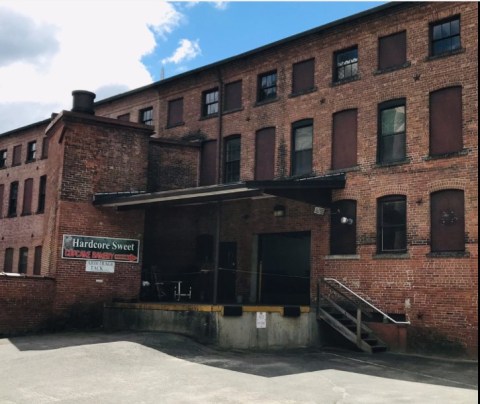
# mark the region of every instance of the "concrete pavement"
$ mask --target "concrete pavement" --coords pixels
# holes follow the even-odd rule
[[[186,337],[173,334],[147,332],[129,333],[78,332],[0,339],[0,404],[21,403],[35,404],[52,403],[162,403],[199,403],[204,404],[257,403],[261,404],[326,403],[436,403],[478,403],[478,363],[408,356],[388,353],[372,355],[341,350],[304,349],[278,352],[241,352],[223,351],[199,344]]]

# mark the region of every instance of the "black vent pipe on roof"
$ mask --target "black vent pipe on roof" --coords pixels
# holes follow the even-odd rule
[[[73,99],[73,103],[72,112],[84,113],[86,114],[93,115],[95,114],[94,107],[94,101],[96,94],[88,91],[82,90],[76,90],[72,92]]]

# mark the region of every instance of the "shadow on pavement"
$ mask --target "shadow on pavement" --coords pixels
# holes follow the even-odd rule
[[[331,348],[311,348],[275,351],[254,351],[224,350],[211,346],[199,344],[190,338],[176,334],[156,332],[125,332],[107,333],[100,331],[92,332],[75,332],[18,337],[8,339],[18,350],[23,351],[60,349],[69,347],[125,341],[140,344],[171,356],[195,363],[269,378],[330,369],[398,380],[478,390],[478,362],[414,356],[387,352],[370,355],[365,353]]]

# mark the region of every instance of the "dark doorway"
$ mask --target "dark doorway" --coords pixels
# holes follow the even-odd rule
[[[263,234],[259,236],[259,289],[258,302],[262,304],[297,305],[310,305],[310,232],[297,232],[295,233]]]
[[[219,263],[218,286],[218,303],[234,303],[236,300],[236,278],[237,256],[237,246],[235,242],[220,242],[219,247]]]

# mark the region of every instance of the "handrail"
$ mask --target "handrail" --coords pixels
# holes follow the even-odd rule
[[[350,289],[337,280],[333,278],[323,278],[324,281],[332,281],[336,283],[349,292],[354,295],[359,299],[370,307],[372,308],[379,313],[383,315],[384,318],[386,318],[392,322],[396,324],[410,324],[410,321],[399,321],[395,320],[391,317],[382,311]]]

